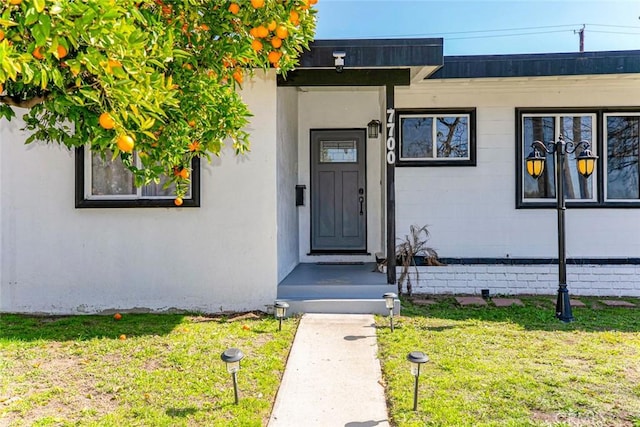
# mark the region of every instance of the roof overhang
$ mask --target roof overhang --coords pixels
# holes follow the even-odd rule
[[[406,85],[423,80],[441,67],[444,63],[443,50],[443,38],[428,38],[426,39],[363,39],[341,40],[317,40],[309,44],[309,50],[304,51],[299,58],[299,66],[285,77],[278,77],[278,85],[283,86],[367,86]]]
[[[494,55],[450,56],[444,58],[444,66],[432,74],[425,77],[427,81],[453,79],[488,79],[511,78],[556,78],[566,76],[581,76],[635,74],[640,73],[640,50],[629,51],[611,51],[559,53]]]

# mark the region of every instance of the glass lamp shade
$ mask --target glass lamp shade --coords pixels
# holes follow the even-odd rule
[[[536,179],[542,175],[546,161],[546,157],[541,154],[538,150],[534,149],[526,158],[526,166],[527,172],[532,178]]]
[[[594,172],[596,159],[599,158],[594,155],[589,149],[585,149],[577,158],[577,167],[578,171],[583,177],[587,178]]]
[[[378,138],[381,126],[381,122],[380,120],[376,120],[374,119],[369,122],[367,126],[368,128],[368,137],[371,138]]]
[[[407,359],[410,363],[411,370],[411,374],[416,377],[420,375],[420,366],[425,363],[429,360],[428,356],[424,353],[420,351],[414,351],[408,354]]]
[[[226,363],[227,371],[232,374],[238,372],[240,369],[240,362],[244,357],[242,351],[236,348],[230,348],[226,350],[221,354],[221,360]]]
[[[281,319],[285,317],[286,315],[286,311],[289,306],[289,304],[285,302],[281,301],[276,301],[274,305],[275,309],[275,315],[277,319]]]
[[[398,296],[394,293],[385,293],[383,296],[385,303],[387,309],[391,310],[394,308],[395,300]]]

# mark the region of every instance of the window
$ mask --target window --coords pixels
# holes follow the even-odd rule
[[[175,207],[174,201],[175,197],[173,185],[164,189],[164,182],[155,183],[139,188],[135,187],[133,174],[118,159],[111,161],[109,157],[103,159],[97,154],[79,147],[76,152],[76,208],[108,207]],[[184,199],[183,207],[199,207],[199,159],[195,158],[192,164],[191,187]]]
[[[465,110],[398,110],[399,141],[398,148],[398,166],[475,165],[475,109]]]
[[[567,205],[577,207],[610,207],[629,206],[640,207],[640,168],[639,164],[640,126],[640,110],[595,109],[563,109],[559,110],[517,109],[517,153],[518,157],[517,172],[518,181],[517,192],[517,207],[548,207],[556,205],[555,182],[555,154],[547,154],[545,169],[542,176],[536,180],[526,173],[525,159],[532,150],[532,141],[555,142],[562,136],[565,141],[576,144],[581,141],[589,141],[591,151],[599,157],[594,174],[587,179],[579,175],[576,166],[576,157],[581,153],[582,147],[574,153],[565,154],[564,191]]]
[[[633,114],[605,114],[604,122],[606,126],[605,135],[606,159],[606,176],[605,201],[638,201],[640,197],[639,174],[640,113]]]

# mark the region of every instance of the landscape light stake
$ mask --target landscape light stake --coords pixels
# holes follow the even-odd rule
[[[394,293],[386,293],[382,296],[384,297],[386,307],[389,311],[390,327],[392,333],[394,330],[393,316],[395,300],[398,296]]]
[[[221,360],[226,363],[227,371],[232,375],[234,390],[234,396],[235,404],[237,405],[239,401],[237,382],[237,373],[240,369],[240,362],[244,357],[242,351],[236,348],[230,348],[221,353]]]
[[[281,331],[282,321],[284,317],[285,319],[286,314],[286,310],[289,308],[289,304],[287,302],[281,301],[276,301],[274,305],[275,311],[275,316],[279,321],[279,329],[277,330]]]
[[[576,157],[578,173],[587,179],[594,171],[597,157],[590,150],[590,143],[586,141],[575,143],[566,140],[560,135],[557,142],[550,142],[546,144],[540,141],[534,141],[532,145],[533,151],[526,157],[526,168],[529,175],[536,179],[543,174],[546,158],[542,153],[554,154],[555,158],[555,186],[557,202],[558,263],[558,280],[559,284],[556,307],[556,317],[563,322],[570,322],[574,320],[572,313],[566,279],[565,219],[566,210],[564,188],[564,168],[566,154],[575,153],[578,148],[583,147],[582,152]]]
[[[424,353],[420,351],[414,351],[407,354],[407,359],[411,365],[411,374],[415,376],[414,396],[414,400],[413,411],[417,411],[418,393],[418,386],[420,373],[420,369],[421,365],[425,363],[429,360],[428,356]]]

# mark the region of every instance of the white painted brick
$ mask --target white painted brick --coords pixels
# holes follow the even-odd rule
[[[451,280],[455,278],[455,274],[453,273],[436,273],[435,275],[435,279],[440,280]]]
[[[467,272],[472,273],[483,273],[487,272],[489,267],[487,266],[482,266],[470,265],[468,266],[467,267]]]
[[[477,273],[475,274],[475,278],[476,280],[485,281],[491,281],[495,280],[495,276],[494,274],[486,273]]]
[[[601,281],[603,280],[599,277],[595,275],[587,274],[580,274],[577,280],[575,281],[580,282],[594,282]]]

